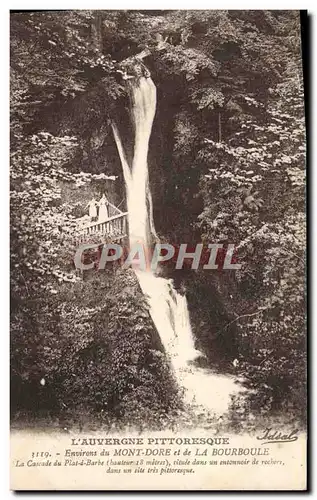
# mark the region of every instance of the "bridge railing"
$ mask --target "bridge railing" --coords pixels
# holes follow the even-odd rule
[[[127,234],[127,218],[128,212],[123,212],[108,218],[106,221],[100,222],[96,221],[86,225],[82,229],[82,233],[86,235],[92,235],[97,233],[101,233],[103,235],[107,235],[112,236],[116,238],[124,238]]]

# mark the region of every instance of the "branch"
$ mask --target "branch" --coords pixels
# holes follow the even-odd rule
[[[285,254],[292,255],[301,261],[305,264],[305,260],[301,257],[296,254],[290,250],[286,250],[282,248],[281,247],[281,251],[285,253]]]
[[[224,328],[229,328],[229,326],[237,321],[242,318],[255,316],[255,315],[259,314],[269,308],[267,307],[260,309],[252,313],[241,315],[237,317],[226,325],[225,326]],[[219,333],[221,333],[220,331]]]

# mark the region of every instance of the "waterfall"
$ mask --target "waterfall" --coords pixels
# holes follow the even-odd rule
[[[214,411],[217,407],[221,411],[227,409],[229,396],[233,391],[233,381],[227,377],[219,375],[213,375],[205,370],[195,367],[191,362],[198,356],[203,354],[195,349],[186,297],[175,290],[172,280],[156,276],[150,269],[146,270],[134,269],[142,290],[148,301],[150,313],[174,372],[180,386],[184,388],[184,396],[187,402],[204,406]],[[143,245],[146,256],[151,242],[151,234],[156,236],[152,211],[152,201],[148,175],[148,165],[147,161],[150,137],[156,109],[156,88],[151,78],[142,77],[129,79],[127,83],[131,104],[131,111],[134,128],[134,147],[133,158],[131,168],[128,163],[117,126],[112,122],[112,128],[122,166],[126,188],[129,229],[129,237],[130,247],[136,244]],[[209,387],[213,382],[217,382],[219,390]]]

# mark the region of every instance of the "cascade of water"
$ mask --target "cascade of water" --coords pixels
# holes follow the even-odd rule
[[[179,383],[185,390],[186,401],[204,406],[214,411],[218,407],[221,411],[227,407],[230,394],[236,391],[233,380],[223,376],[210,374],[204,370],[196,368],[190,362],[201,353],[195,349],[186,297],[176,291],[171,280],[156,276],[150,269],[146,271],[134,269],[141,288],[148,301],[151,316],[159,334],[164,348],[169,358]],[[131,101],[131,111],[134,127],[134,151],[131,169],[126,159],[118,130],[113,122],[112,127],[122,165],[126,187],[129,228],[129,235],[130,247],[136,244],[142,244],[146,253],[149,248],[150,240],[150,233],[155,234],[154,220],[152,214],[148,213],[147,200],[151,198],[148,176],[148,167],[147,160],[150,136],[156,109],[156,88],[151,78],[143,78],[128,80],[127,84]],[[220,391],[211,393],[210,383],[217,381]],[[207,393],[206,387],[210,388]]]

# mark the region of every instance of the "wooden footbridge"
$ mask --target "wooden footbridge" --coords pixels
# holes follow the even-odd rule
[[[109,239],[113,241],[119,241],[126,237],[128,233],[128,212],[122,212],[119,208],[112,204],[104,197],[97,203],[94,199],[88,203],[89,209],[89,214],[77,220],[77,223],[80,236],[80,240],[87,240],[93,236],[102,240]]]
[[[95,235],[99,234],[103,236],[108,236],[115,240],[120,240],[127,236],[127,218],[128,212],[122,212],[109,218],[104,221],[100,221],[92,222],[88,224],[82,228],[82,233],[88,236]]]

